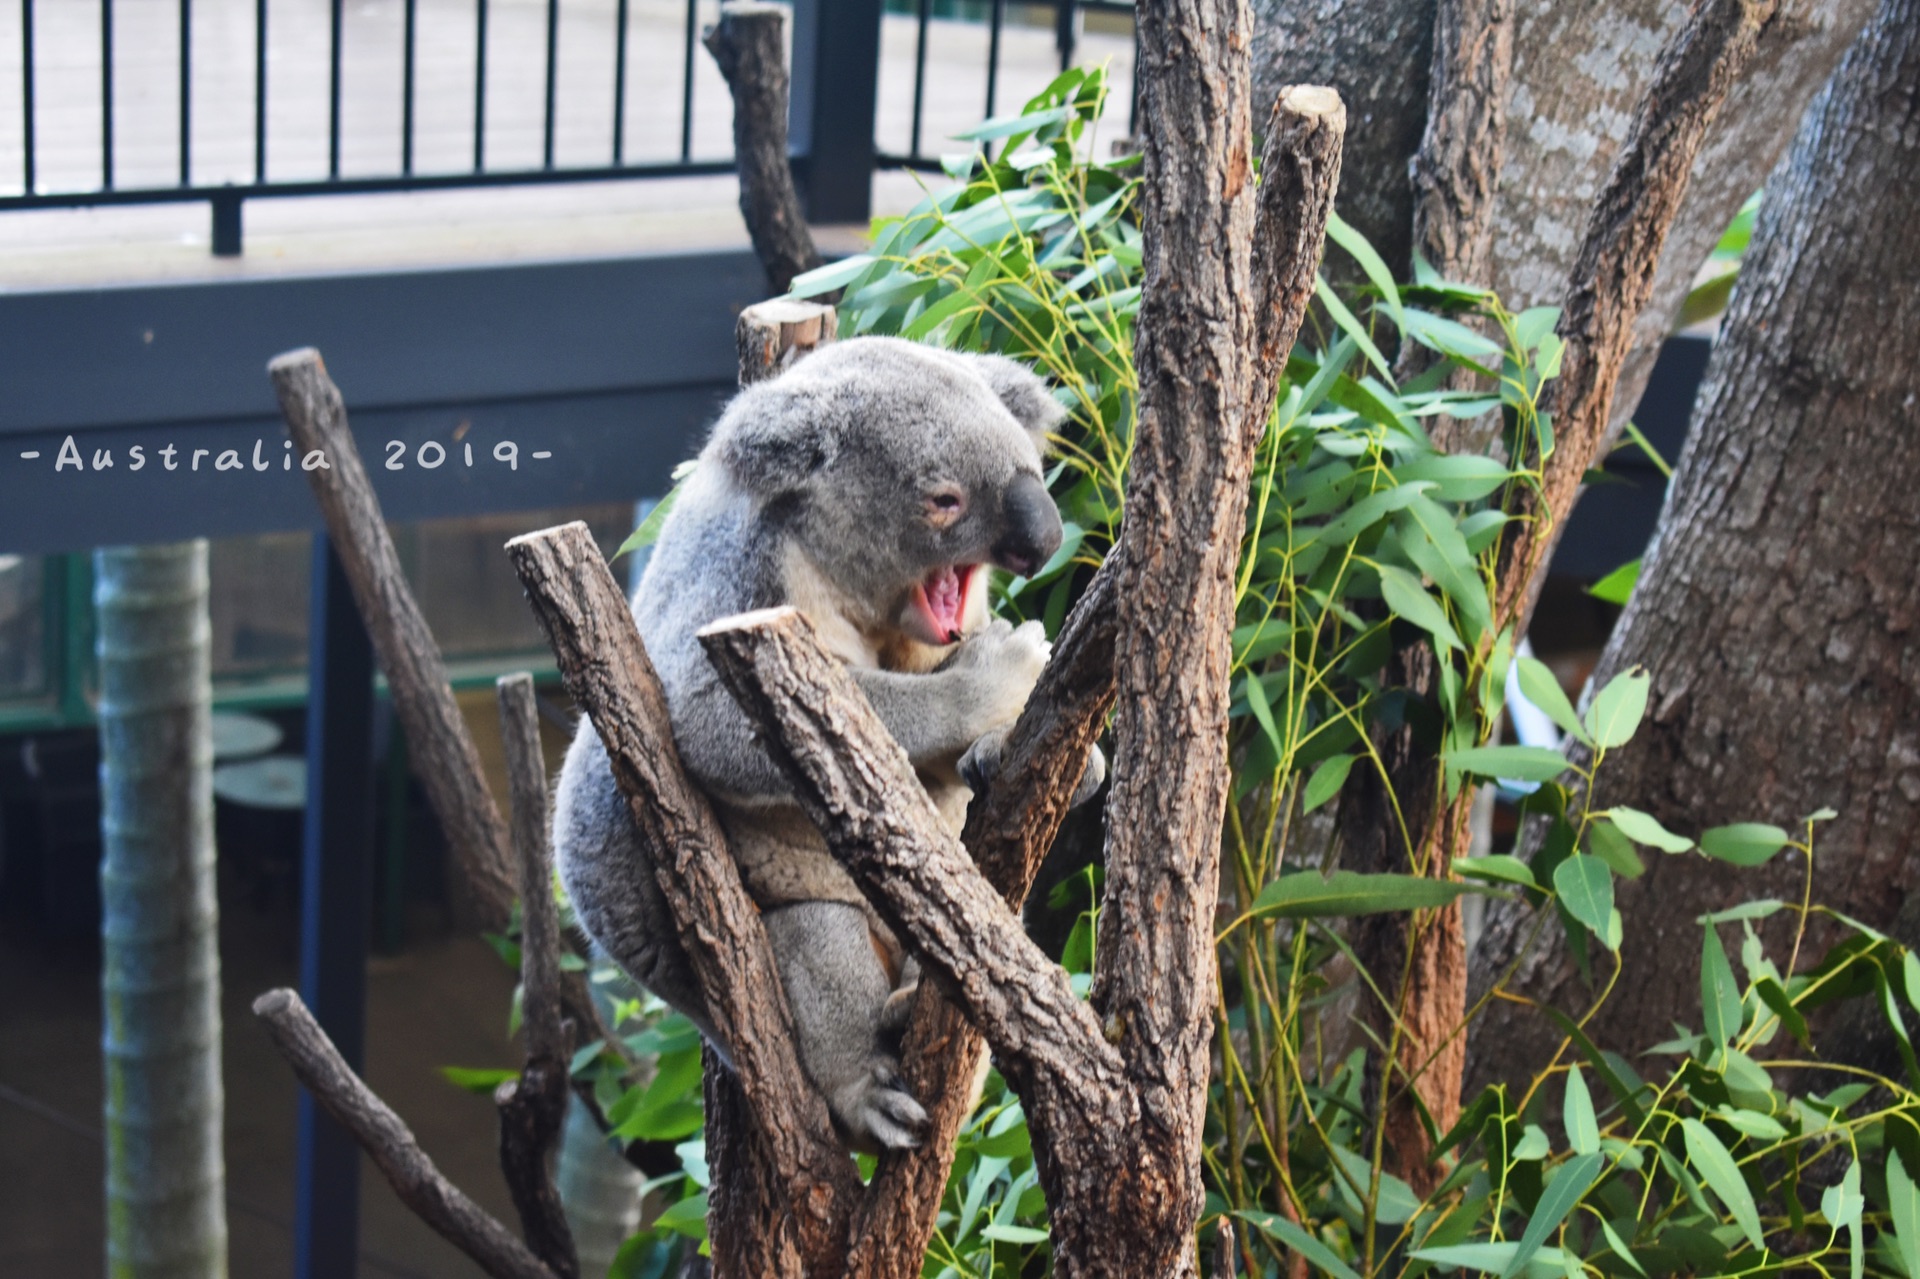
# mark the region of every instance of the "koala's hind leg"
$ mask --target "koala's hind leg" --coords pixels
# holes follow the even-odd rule
[[[873,947],[866,913],[856,905],[813,900],[768,910],[763,916],[795,1021],[803,1067],[827,1099],[834,1119],[851,1145],[865,1151],[916,1146],[928,1117],[900,1080],[897,1059],[883,1041],[882,1013],[894,986]]]

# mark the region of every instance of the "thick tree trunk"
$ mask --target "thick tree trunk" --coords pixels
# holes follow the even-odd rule
[[[1494,286],[1512,308],[1558,304],[1589,208],[1618,153],[1626,121],[1645,90],[1660,50],[1691,9],[1679,0],[1546,0],[1515,6],[1513,85],[1494,230]],[[1397,272],[1406,275],[1412,202],[1408,165],[1423,134],[1434,0],[1256,0],[1255,101],[1267,102],[1282,84],[1309,78],[1340,90],[1354,124],[1340,203],[1341,214],[1371,238]],[[1695,273],[1743,201],[1758,188],[1789,141],[1800,114],[1874,8],[1871,0],[1786,0],[1763,34],[1758,53],[1702,153],[1622,377],[1612,424],[1616,432],[1637,404],[1660,342],[1670,329]]]
[[[96,556],[102,782],[102,985],[107,1147],[107,1273],[132,1279],[214,1279],[227,1273],[215,855],[212,822],[207,547],[203,540],[176,545],[97,551]]]
[[[1912,551],[1920,542],[1920,414],[1913,399],[1920,349],[1920,245],[1909,225],[1920,173],[1920,2],[1887,0],[1803,124],[1792,153],[1775,174],[1648,564],[1594,679],[1641,664],[1653,675],[1653,705],[1636,741],[1607,758],[1599,779],[1599,804],[1628,803],[1685,832],[1741,819],[1791,824],[1825,804],[1842,815],[1819,829],[1817,898],[1884,926],[1917,881],[1912,830],[1920,820],[1920,658],[1912,639],[1920,608]],[[1782,855],[1761,870],[1736,871],[1701,858],[1652,855],[1645,877],[1618,886],[1628,932],[1623,979],[1590,1031],[1599,1042],[1626,1052],[1665,1035],[1671,1021],[1699,1023],[1693,983],[1671,978],[1676,952],[1698,953],[1696,915],[1752,896],[1798,897],[1807,869],[1797,855]],[[1482,1079],[1523,1075],[1552,1051],[1560,1033],[1520,1005],[1496,1004],[1474,1030],[1474,1074]],[[1556,935],[1524,965],[1516,984],[1527,994],[1566,1007],[1585,998]],[[1490,974],[1518,952],[1524,912],[1497,911],[1475,967]]]

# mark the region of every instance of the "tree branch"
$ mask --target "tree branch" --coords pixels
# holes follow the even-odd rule
[[[351,585],[358,612],[366,625],[416,759],[416,768],[458,868],[455,897],[467,926],[498,931],[506,926],[513,892],[505,826],[487,789],[478,754],[455,700],[438,647],[407,584],[370,481],[351,437],[342,396],[327,374],[319,352],[305,347],[276,357],[267,367],[291,436],[302,453],[322,452],[329,466],[306,473]]]
[[[874,714],[843,665],[824,651],[805,615],[789,606],[722,620],[703,629],[699,637],[722,680],[760,730],[770,754],[792,781],[803,808],[874,905],[986,1036],[1007,1071],[1024,1080],[1044,1075],[1059,1093],[1075,1096],[1089,1111],[1111,1105],[1121,1065],[1088,1008],[1074,994],[1066,974],[1028,939],[1017,916],[981,875],[957,839],[948,834],[906,755]]]
[[[518,864],[522,920],[521,938],[522,1018],[526,1045],[525,1062],[519,1079],[503,1082],[493,1094],[501,1119],[501,1166],[530,1248],[562,1279],[575,1279],[580,1266],[549,1162],[560,1138],[568,1102],[571,1047],[562,1016],[559,919],[553,895],[546,779],[532,675],[522,672],[501,677],[496,683],[512,808],[512,836]]]
[[[795,276],[822,264],[805,219],[788,162],[788,112],[789,82],[784,41],[785,7],[773,4],[733,0],[721,7],[720,22],[706,31],[702,40],[729,85],[734,103],[733,133],[739,181],[739,205],[754,247],[765,268],[773,293],[786,294]]]
[[[515,538],[506,546],[573,697],[592,719],[642,836],[655,852],[655,870],[709,1013],[730,1054],[786,1196],[787,1215],[775,1230],[795,1230],[797,1253],[822,1274],[837,1265],[845,1250],[845,1223],[857,1185],[851,1163],[832,1132],[824,1103],[800,1069],[791,1019],[760,916],[747,896],[723,833],[705,798],[687,781],[673,740],[665,697],[623,598],[585,524],[576,523]]]
[[[510,919],[514,891],[506,827],[488,789],[470,731],[453,696],[444,662],[404,575],[375,494],[351,434],[341,393],[329,378],[319,351],[304,347],[278,356],[267,366],[291,436],[303,453],[319,450],[330,465],[307,473],[330,536],[340,554],[359,613],[367,627],[413,753],[415,770],[444,833],[455,868],[453,894],[465,927],[504,932]],[[606,1028],[581,979],[570,974],[563,981],[564,1011],[582,1038],[601,1035],[616,1052],[631,1061],[628,1048]]]
[[[1535,585],[1557,531],[1567,518],[1583,477],[1604,445],[1615,389],[1633,341],[1633,326],[1650,299],[1665,241],[1688,188],[1693,163],[1731,87],[1752,58],[1760,32],[1776,10],[1778,0],[1702,0],[1663,50],[1647,94],[1637,109],[1624,146],[1593,208],[1570,277],[1559,332],[1567,343],[1561,377],[1549,386],[1542,408],[1552,413],[1555,445],[1538,492],[1525,487],[1517,497],[1511,535],[1503,545],[1497,571],[1496,622],[1514,622],[1516,634],[1524,634],[1537,593]]]
[[[447,1180],[421,1148],[406,1124],[352,1072],[294,990],[281,988],[261,994],[252,1009],[265,1023],[276,1047],[317,1102],[348,1131],[374,1161],[401,1200],[435,1230],[496,1279],[559,1279],[556,1275],[503,1226]]]
[[[775,299],[750,305],[742,311],[735,326],[739,385],[743,387],[775,376],[802,357],[837,339],[837,314],[834,306],[812,301]]]

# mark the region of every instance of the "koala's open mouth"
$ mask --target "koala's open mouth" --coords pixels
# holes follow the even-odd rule
[[[920,637],[934,644],[957,643],[962,637],[963,620],[972,578],[979,564],[957,564],[938,567],[927,574],[915,587],[912,601],[917,618],[925,625],[926,634]]]

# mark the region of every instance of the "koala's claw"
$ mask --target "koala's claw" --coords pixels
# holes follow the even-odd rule
[[[976,739],[958,761],[957,769],[963,782],[976,793],[983,793],[999,773],[1003,759],[1005,744],[1012,725],[1008,725],[991,731]]]
[[[843,1096],[840,1118],[859,1148],[912,1149],[919,1146],[929,1120],[925,1111],[906,1089],[906,1085],[891,1062],[880,1061],[874,1064],[867,1077],[850,1085]]]
[[[1107,779],[1107,766],[1104,754],[1097,744],[1088,748],[1087,756],[1080,779],[1069,803],[1069,807],[1077,807],[1092,799]]]

